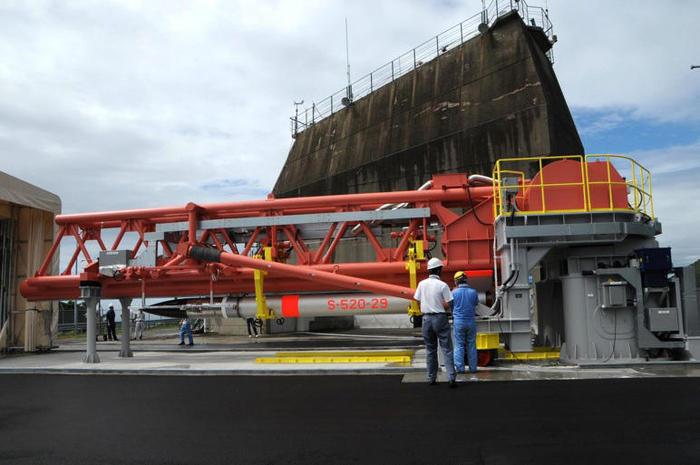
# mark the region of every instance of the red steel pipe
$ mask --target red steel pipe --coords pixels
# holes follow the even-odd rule
[[[200,205],[200,216],[206,216],[217,213],[249,211],[253,213],[271,210],[283,210],[289,208],[319,208],[328,211],[329,207],[342,207],[371,204],[429,202],[435,201],[442,202],[458,201],[464,203],[469,203],[468,193],[465,188],[457,188],[435,189],[420,191],[405,191],[321,196],[221,203],[216,203]],[[187,221],[190,212],[185,205],[179,207],[160,207],[156,208],[60,215],[56,217],[56,224],[87,224],[134,219],[148,219],[152,221],[156,216],[160,222],[167,221]],[[492,187],[470,187],[472,201],[477,201],[492,196]]]
[[[151,268],[143,269],[139,275],[121,280],[99,276],[91,276],[90,279],[99,281],[102,285],[102,294],[104,298],[141,297],[141,276],[146,276],[146,297],[165,297],[203,295],[208,291],[211,274],[200,268],[196,269],[178,266],[159,270]],[[22,295],[30,301],[45,300],[70,299],[79,297],[79,287],[81,279],[88,279],[83,275],[50,276],[31,277],[21,283],[20,288]],[[402,286],[408,283],[408,275],[405,269],[405,262],[324,265],[306,268],[338,275],[361,276],[366,279]],[[271,270],[265,285],[265,292],[282,293],[297,293],[301,290],[319,292],[332,291],[345,289],[316,281],[310,281],[293,277]],[[253,285],[253,270],[249,268],[226,268],[214,284],[215,294],[226,294],[250,293]],[[492,269],[467,270],[467,277],[475,279],[474,283],[479,290],[486,290],[491,284],[479,286],[479,281],[491,282]],[[457,269],[464,269],[463,264],[453,262],[444,268],[445,280]],[[420,270],[419,279],[425,277],[425,270]]]
[[[411,288],[357,277],[344,275],[323,271],[306,266],[292,265],[249,257],[191,245],[188,249],[188,257],[204,259],[195,252],[202,252],[206,254],[217,255],[220,262],[231,266],[246,267],[260,270],[277,272],[286,276],[294,277],[305,280],[351,290],[360,290],[372,293],[389,295],[410,300],[415,292]]]

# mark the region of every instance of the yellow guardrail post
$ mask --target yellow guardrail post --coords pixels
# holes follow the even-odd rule
[[[254,274],[255,292],[257,311],[255,318],[258,320],[265,320],[274,318],[274,313],[268,308],[263,290],[264,278],[267,272],[255,269]],[[272,261],[271,247],[264,247],[264,259],[268,261]],[[253,258],[262,259],[263,255],[258,254]]]
[[[586,191],[587,186],[586,179],[585,170],[585,166],[588,166],[584,162],[583,157],[580,157],[579,160],[581,171],[581,185],[583,197],[583,205],[582,207],[583,211],[589,211],[588,206],[588,195]]]
[[[651,177],[648,171],[647,172],[648,179],[649,191],[648,196],[650,204],[650,214],[649,216],[653,219],[654,219],[654,215],[653,198],[652,194]],[[645,209],[645,214],[646,212],[646,207]]]
[[[500,160],[497,160],[492,171],[492,178],[494,181],[492,185],[493,199],[493,216],[495,220],[500,214],[500,209],[498,206],[500,203],[500,187],[499,183],[500,173],[499,164]]]
[[[640,200],[643,200],[640,195],[637,188],[637,168],[635,164],[631,162],[632,172],[632,188],[634,192],[634,208],[636,209],[641,206]]]
[[[409,284],[412,289],[416,289],[417,285],[417,270],[420,269],[420,264],[417,260],[424,260],[425,258],[423,244],[423,240],[417,241],[409,238],[410,245],[408,249],[408,260],[406,264],[406,268],[409,273]],[[422,315],[418,304],[415,300],[411,300],[408,309],[408,315],[412,317]]]
[[[610,158],[609,154],[606,158],[607,179],[609,198],[609,210],[613,210],[614,208],[611,179],[611,165]]]
[[[589,179],[590,177],[588,159],[587,157],[580,162],[585,166],[585,175],[584,182],[586,187],[585,187],[587,194],[587,202],[585,208],[585,212],[592,212],[592,196]]]
[[[538,161],[539,165],[540,183],[540,188],[542,203],[542,212],[546,214],[547,208],[546,210],[545,195],[544,186],[545,184],[543,166],[542,162],[542,158],[539,158]]]

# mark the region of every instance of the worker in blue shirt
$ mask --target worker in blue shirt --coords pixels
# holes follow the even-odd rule
[[[179,345],[185,345],[184,338],[187,334],[189,343],[186,345],[191,346],[193,345],[193,338],[190,324],[188,319],[181,319],[180,336],[180,341]]]
[[[454,353],[454,359],[455,369],[457,373],[465,373],[465,341],[468,347],[467,353],[468,359],[469,371],[474,374],[477,370],[477,359],[476,336],[477,333],[475,315],[475,309],[478,304],[478,292],[467,285],[467,279],[466,275],[463,271],[459,271],[454,274],[455,287],[452,292],[453,300],[454,338],[455,342]]]

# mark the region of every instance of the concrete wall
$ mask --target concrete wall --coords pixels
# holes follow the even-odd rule
[[[246,320],[242,318],[207,318],[206,328],[207,332],[229,335],[234,335],[243,336],[248,334]],[[259,328],[258,332],[261,332]]]
[[[516,13],[500,18],[485,35],[477,37],[427,63],[298,134],[274,189],[275,196],[282,197],[415,189],[435,173],[462,172],[490,174],[497,158],[583,153],[583,147],[551,65],[545,55],[549,43],[542,32],[526,26]]]

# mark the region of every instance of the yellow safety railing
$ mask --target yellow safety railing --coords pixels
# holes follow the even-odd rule
[[[650,172],[630,157],[619,155],[604,154],[605,155],[576,155],[514,158],[501,159],[496,162],[493,173],[494,218],[506,213],[515,215],[609,211],[619,211],[638,212],[654,218],[653,201]],[[552,182],[545,179],[544,167],[553,162],[561,160],[571,160],[579,163],[580,167],[579,179],[571,182]],[[580,199],[570,198],[574,203],[571,207],[561,208],[547,207],[547,189],[551,200],[552,188],[563,188],[572,186],[580,187]],[[605,162],[605,179],[600,179],[600,173],[593,177],[590,168],[593,162]],[[619,186],[624,186],[627,197],[626,207],[619,206],[619,198],[615,198],[615,194],[619,192]],[[537,200],[541,204],[538,209],[525,204],[526,194],[530,195],[530,200]],[[526,180],[528,173],[534,178],[539,172],[539,182],[533,183]],[[607,201],[602,207],[600,196],[607,189]],[[613,176],[613,168],[619,174],[621,181]],[[569,196],[579,190],[574,188],[568,192]],[[531,189],[539,190],[533,198]],[[523,164],[528,167],[522,170]]]
[[[610,204],[612,207],[612,186],[619,184],[625,185],[627,189],[629,208],[631,211],[642,213],[654,219],[653,198],[652,194],[651,173],[645,167],[629,157],[621,155],[603,154],[605,155],[588,155],[585,157],[586,163],[586,173],[589,192],[591,185],[601,184],[607,185],[610,197]],[[590,181],[588,171],[590,161],[605,161],[607,164],[607,181]],[[610,171],[612,165],[623,178],[624,182],[613,182],[610,178]],[[588,200],[588,207],[590,211],[599,211],[612,210],[612,208],[593,208],[590,203],[590,197]],[[617,167],[612,163],[611,159],[618,162]]]

